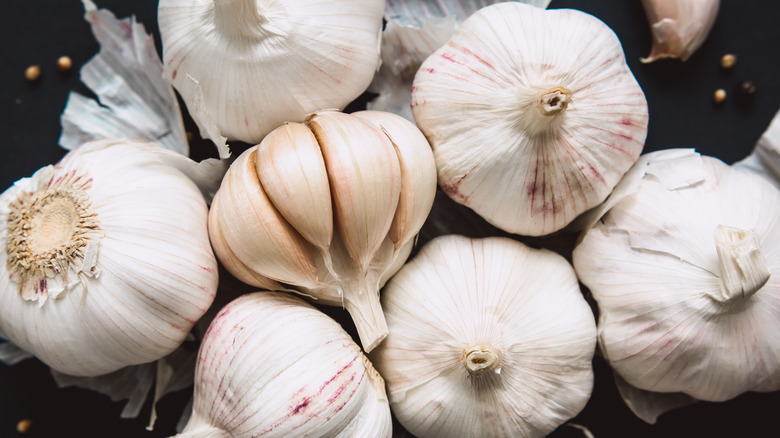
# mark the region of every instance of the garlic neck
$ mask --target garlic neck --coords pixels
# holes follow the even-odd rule
[[[477,375],[482,374],[488,371],[492,371],[498,374],[501,368],[501,356],[499,351],[488,345],[479,344],[464,348],[462,355],[462,362],[467,371],[472,375]]]
[[[519,118],[519,122],[522,130],[531,135],[540,135],[551,132],[561,122],[566,111],[572,100],[572,92],[563,86],[558,85],[556,86],[546,87],[525,93],[521,98],[521,113]]]
[[[724,303],[743,298],[748,298],[764,286],[769,279],[771,274],[764,258],[760,251],[758,237],[754,231],[718,225],[714,235],[719,262],[721,286],[719,295],[713,298]]]
[[[256,0],[214,0],[214,22],[217,29],[220,33],[233,37],[254,39],[261,38],[263,33],[261,27],[264,24],[268,22],[267,18],[260,14]]]

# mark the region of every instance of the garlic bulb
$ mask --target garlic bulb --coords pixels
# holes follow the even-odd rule
[[[272,292],[259,292],[242,296],[224,307],[210,325],[199,350],[196,368],[193,413],[179,437],[289,437],[293,436],[332,437],[390,437],[392,429],[390,410],[384,390],[384,382],[360,349],[338,323],[301,300],[290,295]]]
[[[494,225],[508,232],[527,235],[545,235],[561,229],[581,213],[600,203],[640,154],[647,132],[648,111],[643,92],[626,64],[619,40],[605,24],[591,15],[575,10],[546,10],[514,2],[504,2],[483,8],[467,18],[450,41],[426,60],[416,74],[412,94],[412,108],[415,120],[434,148],[440,187],[455,200],[471,208]]]
[[[714,158],[701,156],[690,150],[671,149],[644,155],[616,189],[606,214],[586,233],[573,253],[574,266],[580,279],[591,291],[599,307],[599,343],[604,356],[616,372],[629,384],[643,390],[657,392],[680,392],[701,400],[724,401],[747,391],[774,391],[780,389],[780,281],[780,228],[776,225],[780,212],[780,192],[762,177],[733,168]]]
[[[646,13],[651,29],[653,40],[651,51],[648,57],[640,59],[646,64],[663,58],[678,58],[685,61],[700,47],[710,33],[716,19],[719,8],[719,0],[642,0],[642,4]]]
[[[288,123],[271,132],[260,144],[245,151],[231,166],[214,200],[210,213],[210,236],[218,258],[238,279],[258,287],[279,290],[288,285],[325,304],[344,306],[354,319],[363,346],[368,352],[387,335],[378,295],[379,286],[398,269],[410,252],[413,239],[430,211],[436,191],[436,170],[430,147],[421,132],[410,122],[394,114],[370,111],[346,114],[335,111],[320,111],[308,118],[306,124]]]
[[[516,241],[501,237],[478,239],[450,235],[433,239],[389,281],[381,295],[390,333],[370,357],[385,380],[392,410],[402,425],[417,437],[527,437],[544,436],[580,411],[589,399],[593,384],[592,359],[596,343],[596,325],[590,308],[581,294],[573,269],[563,257],[546,250],[532,249]]]
[[[68,153],[57,165],[44,167],[30,177],[18,181],[0,196],[0,234],[5,247],[0,256],[0,328],[14,344],[30,352],[57,371],[79,376],[105,374],[126,366],[154,361],[170,353],[183,342],[193,325],[211,305],[217,286],[217,264],[208,242],[206,202],[196,185],[180,171],[164,162],[160,152],[168,152],[154,145],[121,140],[105,140],[87,143]]]
[[[296,1],[244,0],[160,0],[158,8],[158,19],[162,43],[166,77],[181,94],[202,133],[213,118],[222,136],[251,143],[258,143],[268,132],[287,121],[301,122],[310,113],[325,108],[343,108],[367,89],[379,65],[379,51],[384,1],[380,0],[300,0]]]

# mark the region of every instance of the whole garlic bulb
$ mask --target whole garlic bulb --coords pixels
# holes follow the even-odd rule
[[[642,0],[642,4],[646,13],[651,29],[653,40],[651,51],[648,57],[640,59],[643,63],[648,63],[665,58],[678,58],[685,61],[701,46],[709,34],[716,20],[719,8],[719,0]]]
[[[87,376],[105,374],[126,366],[154,361],[170,353],[182,343],[192,327],[211,305],[217,286],[217,264],[208,241],[206,202],[195,184],[181,172],[161,159],[159,146],[123,140],[103,140],[86,143],[70,152],[56,165],[42,168],[32,176],[18,181],[0,196],[0,239],[5,245],[0,254],[0,328],[14,344],[32,353],[55,370],[72,375]]]
[[[231,166],[213,202],[209,215],[211,240],[219,259],[238,279],[257,287],[280,290],[288,285],[324,304],[345,306],[354,320],[363,346],[368,352],[385,337],[387,329],[379,302],[378,289],[403,263],[411,250],[412,241],[430,211],[436,191],[436,171],[431,149],[421,132],[409,121],[391,113],[365,111],[349,114],[333,111],[320,111],[308,118],[305,124],[287,123],[270,133],[260,144],[245,151]]]
[[[193,411],[189,421],[179,437],[304,437],[390,437],[392,430],[391,416],[382,378],[350,337],[336,321],[292,295],[270,292],[259,292],[242,296],[224,307],[209,326],[200,348],[196,368]]]
[[[343,108],[367,89],[379,65],[379,51],[384,1],[380,0],[160,0],[158,8],[158,21],[162,40],[165,75],[182,96],[195,121],[203,132],[213,119],[224,137],[257,144],[271,130],[288,121],[301,122],[309,113],[326,108]]]
[[[453,37],[425,61],[415,75],[412,97],[413,117],[434,148],[440,187],[455,200],[471,208],[492,224],[508,232],[526,235],[545,235],[561,229],[578,215],[603,201],[641,152],[647,132],[648,111],[643,92],[626,64],[620,41],[606,25],[595,17],[576,10],[546,10],[516,2],[504,2],[482,8],[464,21]]]
[[[580,411],[589,399],[593,384],[592,360],[596,343],[596,326],[592,312],[581,293],[573,269],[563,257],[546,250],[533,249],[511,239],[499,237],[476,239],[450,235],[433,239],[389,281],[381,295],[390,333],[370,357],[385,380],[392,410],[402,425],[417,437],[529,437],[544,436]]]
[[[628,383],[640,389],[656,392],[682,392],[700,400],[723,401],[747,391],[775,391],[780,389],[780,230],[777,223],[780,212],[780,192],[761,176],[733,168],[714,158],[702,156],[690,150],[671,149],[644,155],[616,189],[607,212],[585,235],[572,256],[578,277],[591,291],[599,307],[599,343],[604,356],[616,372]]]

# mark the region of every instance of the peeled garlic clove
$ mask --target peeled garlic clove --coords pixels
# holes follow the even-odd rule
[[[282,437],[299,436],[340,437],[390,437],[392,430],[391,414],[385,393],[383,380],[350,337],[337,322],[299,299],[289,295],[272,292],[246,294],[224,307],[211,324],[200,347],[196,368],[193,410],[191,418],[179,437],[213,437],[246,436]]]
[[[372,361],[385,380],[392,410],[402,425],[416,437],[475,437],[544,436],[578,413],[589,399],[593,384],[592,360],[596,341],[596,326],[591,310],[581,293],[573,269],[564,258],[549,251],[532,249],[511,239],[498,237],[475,239],[452,235],[433,239],[387,283],[381,295],[390,333],[371,355]]]
[[[775,391],[780,389],[780,345],[777,341],[780,330],[780,266],[777,247],[780,237],[776,219],[780,213],[780,192],[762,177],[733,168],[716,159],[688,152],[689,158],[666,159],[674,150],[656,152],[643,156],[631,172],[631,190],[615,189],[623,194],[583,237],[573,254],[574,265],[580,279],[591,291],[599,307],[599,342],[604,356],[616,372],[629,384],[642,390],[656,392],[681,392],[700,400],[721,401],[730,399],[746,391]]]
[[[412,108],[416,122],[433,147],[438,170],[439,186],[456,201],[471,208],[492,224],[508,232],[526,235],[545,235],[561,229],[580,214],[602,202],[642,151],[647,130],[648,111],[643,92],[626,64],[620,41],[604,23],[592,16],[576,10],[545,10],[515,2],[503,2],[483,8],[465,20],[452,39],[425,61],[416,74],[412,94]]]
[[[700,47],[710,33],[716,19],[719,7],[719,0],[641,0],[651,27],[653,42],[649,56],[640,60],[646,64],[663,58],[678,58],[685,61]]]
[[[161,0],[158,7],[158,20],[162,42],[166,77],[181,94],[196,122],[203,132],[204,119],[212,118],[224,136],[254,144],[259,143],[266,134],[285,122],[302,122],[309,113],[325,108],[343,108],[366,90],[379,64],[379,51],[384,1],[380,0],[299,0],[280,2],[265,0]],[[202,95],[203,107],[211,117],[203,117],[199,111],[193,111],[198,99],[198,90],[191,86],[189,76],[197,82]]]
[[[14,344],[32,353],[55,370],[71,375],[90,376],[105,374],[127,366],[154,361],[170,353],[182,343],[196,321],[206,312],[215,296],[217,284],[217,264],[208,242],[206,203],[199,190],[189,178],[160,158],[160,146],[123,140],[104,140],[87,143],[72,150],[56,165],[42,168],[31,177],[18,181],[0,196],[0,220],[4,245],[0,260],[0,328]]]

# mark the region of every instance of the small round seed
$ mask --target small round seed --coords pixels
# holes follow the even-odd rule
[[[69,71],[72,67],[72,61],[70,57],[66,56],[61,56],[57,61],[57,67],[60,72],[65,73]]]
[[[20,421],[19,421],[16,426],[17,432],[21,433],[25,433],[29,431],[32,425],[32,421],[28,419],[24,419]]]
[[[720,63],[721,67],[725,69],[729,69],[733,67],[736,63],[737,59],[735,55],[733,54],[726,54],[721,57]]]
[[[39,65],[30,65],[25,71],[25,79],[30,82],[33,82],[39,79],[41,74],[41,70]]]
[[[727,95],[725,90],[723,89],[718,89],[714,92],[713,97],[713,101],[716,103],[721,103],[726,99]]]
[[[747,99],[752,98],[756,95],[757,91],[756,85],[750,80],[746,80],[740,82],[737,86],[736,92],[738,97]]]

